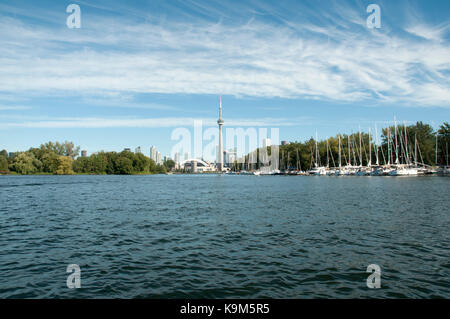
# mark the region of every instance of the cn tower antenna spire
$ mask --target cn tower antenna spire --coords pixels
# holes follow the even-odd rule
[[[222,127],[224,123],[224,122],[222,118],[222,98],[220,95],[219,114],[219,118],[217,122],[219,127],[219,142],[218,149],[217,168],[218,172],[222,172],[223,170],[223,146]]]
[[[220,101],[219,116],[219,120],[222,120],[222,98],[220,95]]]

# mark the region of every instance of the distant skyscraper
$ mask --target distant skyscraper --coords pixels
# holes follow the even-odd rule
[[[190,152],[186,152],[184,155],[184,160],[188,160],[190,156],[189,153]]]
[[[86,150],[82,150],[81,153],[81,157],[87,157],[87,151]]]
[[[231,149],[229,150],[225,150],[224,153],[224,162],[225,166],[226,166],[230,167],[235,161],[237,157],[237,150],[235,149]]]
[[[266,138],[264,139],[263,140],[263,147],[270,147],[271,145],[271,139],[267,138]]]
[[[123,151],[127,152],[131,152],[131,149],[129,148],[123,148],[125,149]]]
[[[180,162],[180,153],[178,152],[176,153],[175,154],[174,159],[175,163],[179,164]]]
[[[141,151],[141,147],[139,146],[135,149],[135,153],[137,154],[141,154],[142,152]]]
[[[287,145],[287,141],[281,141],[281,145]]]
[[[156,159],[157,151],[155,146],[152,146],[150,149],[150,158],[154,160],[156,163]]]
[[[156,163],[159,165],[163,164],[162,163],[162,157],[160,152],[156,152]]]

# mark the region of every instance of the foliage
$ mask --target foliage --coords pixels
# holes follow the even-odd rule
[[[167,171],[170,171],[174,169],[175,165],[176,164],[174,160],[170,159],[168,159],[163,162],[165,163],[163,163]]]
[[[32,152],[22,152],[15,157],[12,164],[12,169],[18,173],[21,174],[31,174],[37,172],[38,170],[37,166],[41,166],[41,163],[35,157]]]
[[[74,172],[72,168],[72,163],[73,161],[71,157],[67,156],[60,156],[58,159],[58,167],[56,173],[58,175],[69,175],[74,174]]]
[[[74,143],[73,142],[65,141],[64,143],[60,143],[58,142],[54,143],[50,141],[50,142],[43,144],[40,146],[41,150],[54,153],[61,156],[68,156],[72,158],[73,159],[77,156],[78,156],[80,151],[80,147],[75,147]]]
[[[373,130],[370,135],[366,133],[341,134],[326,140],[317,141],[318,154],[316,160],[316,141],[312,137],[304,142],[295,142],[279,146],[279,157],[280,169],[297,169],[308,170],[316,165],[335,167],[339,166],[339,143],[341,152],[341,165],[367,165],[370,159],[372,164],[376,164],[377,156],[379,164],[394,163],[396,155],[396,151],[393,146],[397,134],[398,153],[399,161],[404,163],[408,156],[410,160],[429,165],[435,165],[436,133],[430,125],[419,122],[406,127],[398,124],[396,131],[394,126],[383,128],[381,132],[381,141],[377,140]],[[437,164],[444,165],[448,159],[448,145],[450,141],[449,123],[444,123],[438,131],[438,151]],[[256,168],[261,166],[261,160],[259,155],[262,149],[258,149],[256,153],[257,163],[255,164]],[[233,163],[233,168],[246,169],[248,164]],[[249,163],[249,155],[245,155],[245,163]],[[268,148],[268,155],[270,158],[270,148]]]
[[[116,172],[118,174],[132,174],[133,172],[133,162],[130,158],[123,156],[119,156],[115,162]]]
[[[0,155],[0,172],[8,172],[9,168],[8,170],[8,162],[7,157],[3,156],[5,155]]]
[[[80,157],[75,160],[73,164],[74,171],[78,173],[101,174],[131,174],[154,173],[160,173],[161,169],[157,167],[153,160],[140,153],[136,154],[128,151],[124,151],[119,153],[113,152],[102,152],[86,157]]]

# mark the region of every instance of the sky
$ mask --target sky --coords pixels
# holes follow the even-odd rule
[[[222,95],[225,127],[279,128],[279,140],[304,141],[317,133],[320,140],[338,134],[378,128],[392,124],[395,115],[399,122],[413,123],[421,120],[436,128],[450,118],[450,0],[404,1],[316,1],[200,1],[196,0],[106,1],[7,0],[0,2],[0,148],[11,152],[22,151],[49,141],[72,141],[90,154],[97,151],[118,151],[139,146],[147,156],[153,144],[164,155],[169,155],[176,141],[171,138],[173,131],[178,128],[193,130],[193,120],[202,120],[205,128],[216,127],[219,99]],[[367,6],[373,3],[380,6],[381,28],[367,28]],[[65,11],[70,4],[78,4],[81,10],[81,28],[68,28],[66,21],[70,14]]]

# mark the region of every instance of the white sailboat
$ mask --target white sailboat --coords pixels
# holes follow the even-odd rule
[[[326,175],[326,168],[322,166],[319,166],[319,162],[320,160],[319,155],[318,144],[317,139],[318,139],[317,135],[317,131],[316,130],[316,134],[315,147],[316,148],[315,155],[315,167],[308,172],[311,175]]]

